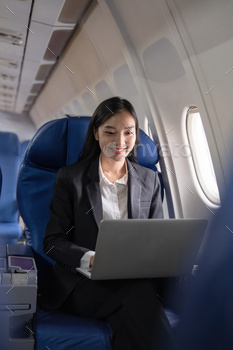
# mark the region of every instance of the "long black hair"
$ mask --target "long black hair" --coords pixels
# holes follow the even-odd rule
[[[130,102],[126,100],[119,97],[113,97],[108,99],[101,102],[94,112],[89,125],[84,146],[80,154],[78,161],[84,160],[92,160],[101,153],[100,147],[99,146],[99,142],[95,139],[93,130],[96,130],[104,123],[115,114],[125,111],[129,112],[135,120],[136,137],[135,146],[137,147],[139,140],[139,130],[138,119],[134,108]],[[136,153],[133,149],[127,157],[131,161],[137,163]]]

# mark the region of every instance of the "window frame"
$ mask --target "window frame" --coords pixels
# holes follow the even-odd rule
[[[204,127],[200,113],[196,106],[192,106],[187,109],[186,115],[186,132],[189,144],[191,151],[191,155],[192,161],[195,171],[196,177],[204,195],[212,204],[219,206],[221,205],[220,199],[219,190],[214,169],[213,163]],[[206,174],[202,171],[204,166],[208,174],[208,181]],[[201,152],[200,151],[200,144],[202,145]],[[199,119],[195,119],[198,115]],[[199,131],[197,132],[198,127]]]

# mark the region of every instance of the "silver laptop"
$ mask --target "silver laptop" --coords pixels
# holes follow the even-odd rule
[[[94,263],[92,269],[88,268],[76,268],[77,271],[94,280],[122,279],[141,278],[172,277],[191,273],[207,226],[207,220],[201,219],[128,219],[126,220],[107,220],[101,221],[96,246]]]

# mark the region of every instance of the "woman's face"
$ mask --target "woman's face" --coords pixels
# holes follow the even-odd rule
[[[102,158],[105,157],[110,158],[116,161],[120,161],[128,155],[134,147],[136,139],[136,130],[135,119],[128,111],[123,111],[115,114],[111,117],[96,130],[94,130],[94,134],[95,138],[99,141],[99,145],[101,150],[101,154]]]

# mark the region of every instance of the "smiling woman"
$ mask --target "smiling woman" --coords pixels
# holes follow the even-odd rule
[[[101,220],[109,219],[154,218],[163,218],[163,213],[160,192],[160,185],[157,173],[138,164],[133,148],[139,141],[139,132],[137,116],[131,103],[118,97],[114,97],[102,102],[95,111],[90,122],[84,147],[78,162],[59,169],[55,183],[53,199],[51,205],[51,216],[47,226],[44,242],[44,252],[58,263],[54,267],[54,279],[49,291],[52,297],[45,296],[41,305],[45,308],[57,309],[80,316],[104,320],[110,324],[113,333],[112,340],[113,350],[119,350],[164,349],[165,343],[170,342],[171,336],[171,328],[157,294],[157,280],[140,279],[136,280],[120,280],[94,281],[76,272],[77,267],[87,268],[91,267],[94,261],[96,241]],[[147,201],[148,206],[143,205]]]
[[[123,112],[116,113],[97,129],[94,128],[94,134],[95,138],[99,143],[101,151],[101,159],[102,163],[106,162],[110,164],[115,162],[124,161],[124,157],[128,155],[133,148],[136,140],[135,131],[135,121],[131,114],[126,111],[121,111]]]
[[[94,130],[94,134],[97,141],[99,141],[100,149],[101,147],[102,159],[105,156],[109,158],[113,157],[115,155],[121,155],[127,156],[134,146],[136,138],[135,135],[135,122],[132,116],[127,112],[123,111],[120,113],[118,113],[111,117],[105,125],[101,126],[98,130]],[[117,124],[117,126],[113,125]]]
[[[116,149],[121,150],[122,146],[127,146],[126,154],[124,151],[125,158],[127,155],[130,161],[137,162],[134,152],[130,153],[134,146],[137,146],[139,142],[139,132],[138,119],[135,111],[131,103],[128,101],[119,97],[114,97],[102,102],[95,110],[88,128],[86,140],[81,156],[78,160],[88,159],[92,159],[97,155],[105,153],[111,155],[116,154]],[[124,140],[119,139],[119,135],[124,135]],[[101,150],[102,142],[104,142],[104,145]],[[119,142],[125,142],[125,144],[119,144]],[[102,136],[98,136],[100,132]],[[99,143],[99,137],[101,138]],[[124,133],[122,132],[124,128]]]

